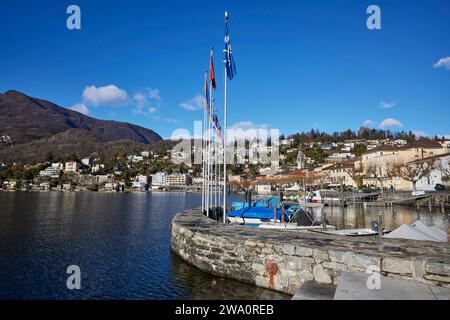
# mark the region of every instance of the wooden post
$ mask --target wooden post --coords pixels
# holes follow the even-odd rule
[[[383,215],[381,214],[380,213],[378,218],[379,230],[379,235],[381,238],[384,234],[384,228],[383,223],[384,223],[383,219]]]

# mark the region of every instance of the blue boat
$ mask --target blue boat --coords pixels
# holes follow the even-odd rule
[[[276,208],[279,206],[278,198],[276,197],[271,197],[266,199],[262,199],[254,201],[250,204],[247,202],[233,202],[231,206],[233,210],[237,210],[245,208],[257,207]]]
[[[259,224],[262,222],[274,221],[274,209],[260,206],[255,206],[253,207],[248,207],[233,211],[227,213],[227,217],[230,223],[243,224]],[[292,216],[293,212],[280,209],[278,209],[276,213],[277,221],[281,221],[284,214],[284,221],[289,221],[291,216]]]

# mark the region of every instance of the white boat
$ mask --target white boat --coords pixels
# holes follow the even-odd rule
[[[260,224],[258,228],[263,229],[283,230],[288,231],[316,231],[323,230],[325,226],[319,225],[303,226],[299,226],[295,223],[280,223],[268,222],[264,222]],[[335,227],[330,225],[326,225],[325,230],[335,230]]]
[[[379,233],[371,229],[344,229],[344,230],[324,231],[319,231],[319,232],[332,235],[347,236],[353,237],[370,236],[377,236],[378,234]]]
[[[333,190],[315,190],[317,191],[312,191],[307,194],[306,197],[306,202],[313,203],[321,203],[327,205],[340,205],[341,203],[341,198],[338,192]],[[344,203],[345,205],[345,200]]]

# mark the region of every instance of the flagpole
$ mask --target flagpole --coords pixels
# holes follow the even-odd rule
[[[227,219],[226,215],[227,203],[227,143],[228,137],[227,133],[228,129],[227,120],[227,105],[228,101],[227,96],[227,68],[225,64],[224,73],[224,135],[223,140],[224,138],[224,153],[223,157],[224,161],[223,192],[223,221],[225,225]],[[225,23],[227,26],[228,20],[228,14],[229,13],[225,12]]]
[[[211,137],[212,139],[211,128],[212,128],[210,119],[208,119],[209,137],[209,156],[208,154],[209,160],[209,180],[208,184],[209,194],[208,205],[210,209],[212,206],[212,187],[211,189],[212,174],[211,159],[212,161],[211,154],[212,148]],[[209,117],[213,116],[212,115],[213,105],[213,85],[211,80],[211,78],[209,82],[210,88],[210,104]],[[213,47],[211,47],[210,52],[210,59],[212,60],[213,51]],[[208,218],[209,216],[209,211],[208,213]],[[211,70],[210,71],[210,76],[211,74]],[[211,69],[211,65],[210,68]]]
[[[223,136],[224,142],[224,156],[223,154],[224,161],[223,192],[223,222],[226,223],[226,219],[227,199],[227,137],[227,129],[228,131],[227,124],[227,89],[227,71],[225,66],[224,75],[224,138]]]
[[[203,110],[204,114],[203,118],[202,129],[202,138],[201,136],[202,142],[202,214],[206,213],[205,212],[205,162],[206,158],[205,149],[206,144],[205,141],[205,129],[206,121],[205,123],[206,113],[206,109],[204,105]],[[206,86],[207,83],[207,74],[205,71],[205,78],[204,85]],[[206,91],[206,87],[203,89],[205,90],[205,101],[207,98]],[[207,103],[206,100],[205,103]]]

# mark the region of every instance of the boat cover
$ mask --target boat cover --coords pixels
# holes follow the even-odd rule
[[[244,208],[226,213],[228,217],[238,217],[250,219],[273,220],[274,214],[274,210],[270,208],[262,207],[253,207],[249,208]],[[289,216],[293,213],[289,211],[285,211],[285,221],[289,221]],[[281,220],[282,215],[282,211],[280,208],[277,212],[277,220]]]
[[[397,229],[387,235],[384,236],[384,238],[399,239],[422,240],[427,241],[444,242],[448,242],[448,235],[444,232],[435,227],[429,227],[420,221],[417,221],[411,225],[404,224]]]

